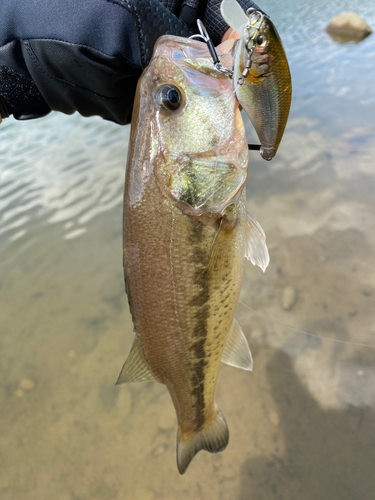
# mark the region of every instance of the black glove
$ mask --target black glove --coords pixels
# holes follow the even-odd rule
[[[228,26],[220,15],[220,0],[43,0],[0,0],[0,113],[3,118],[13,114],[16,119],[26,119],[44,116],[53,110],[71,114],[77,111],[84,116],[98,115],[123,125],[130,121],[137,80],[151,58],[155,41],[163,34],[173,34],[186,37],[196,32],[196,19],[201,18],[215,44],[219,43]],[[245,11],[249,7],[258,7],[250,0],[239,0]]]

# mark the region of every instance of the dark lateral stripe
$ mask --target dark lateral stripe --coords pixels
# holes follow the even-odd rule
[[[203,380],[204,378],[204,370],[208,363],[205,359],[201,359],[201,360],[195,363],[194,366],[196,372],[200,380]]]
[[[204,358],[205,356],[205,352],[204,345],[206,340],[204,337],[193,344],[190,349],[194,354],[195,358],[200,359]]]
[[[198,295],[197,295],[192,298],[189,303],[189,306],[196,307],[202,306],[205,305],[208,301],[210,297],[209,288],[206,284],[204,288]]]
[[[195,409],[196,407],[195,426],[195,430],[200,429],[204,423],[205,402],[204,389],[205,391],[204,380],[204,371],[208,363],[205,359],[201,359],[201,360],[194,364],[194,369],[197,376],[200,382],[194,387],[192,391],[192,395],[196,398],[196,402]]]
[[[208,321],[210,313],[209,302],[210,297],[209,276],[207,272],[207,267],[204,263],[207,258],[207,254],[200,244],[203,234],[203,225],[192,227],[191,238],[194,239],[194,250],[192,258],[192,264],[195,268],[194,277],[194,283],[199,290],[189,301],[189,306],[195,308],[195,323],[192,335],[195,340],[190,349],[194,357],[194,371],[191,382],[193,388],[191,393],[195,400],[195,430],[197,430],[204,424],[205,402],[204,388],[205,370],[207,365],[205,348],[208,332]]]
[[[189,243],[193,244],[191,245],[195,245],[202,240],[203,232],[204,227],[202,223],[193,219],[191,219],[191,220],[193,224],[191,227],[192,231],[191,229],[189,237]]]

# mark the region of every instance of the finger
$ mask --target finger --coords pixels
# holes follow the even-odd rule
[[[224,42],[229,39],[232,38],[236,40],[241,38],[239,34],[232,28],[230,27],[224,34],[222,38],[221,42]]]

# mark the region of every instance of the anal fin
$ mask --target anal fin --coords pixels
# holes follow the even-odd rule
[[[268,251],[266,243],[266,237],[264,232],[262,228],[258,222],[247,212],[246,217],[246,238],[245,257],[252,262],[252,264],[260,267],[264,272],[268,265],[270,260]]]
[[[249,346],[245,336],[239,324],[236,319],[234,319],[227,338],[222,357],[222,362],[232,366],[251,371],[253,367],[253,360]]]
[[[143,355],[139,340],[136,335],[131,350],[123,366],[118,378],[116,385],[129,382],[139,382],[144,381],[157,380],[148,365]]]

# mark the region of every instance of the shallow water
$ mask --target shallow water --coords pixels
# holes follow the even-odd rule
[[[254,371],[250,374],[223,365],[218,382],[217,401],[227,419],[231,434],[229,447],[217,456],[199,452],[184,477],[179,476],[175,463],[176,418],[166,388],[154,382],[117,387],[113,385],[133,340],[132,326],[123,285],[121,228],[123,180],[129,129],[99,120],[55,115],[24,124],[7,118],[0,127],[0,500],[75,500],[232,499],[345,500],[372,498],[374,489],[375,431],[375,348],[363,345],[375,345],[375,93],[375,34],[360,44],[337,45],[323,31],[331,16],[343,10],[356,10],[375,28],[374,2],[322,1],[308,2],[263,0],[262,5],[277,25],[288,54],[293,78],[293,101],[290,120],[277,157],[268,164],[251,151],[247,196],[248,207],[266,231],[272,261],[265,274],[247,262],[238,316],[253,351]],[[257,140],[248,123],[248,140]]]

